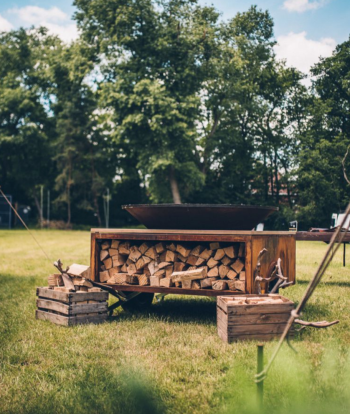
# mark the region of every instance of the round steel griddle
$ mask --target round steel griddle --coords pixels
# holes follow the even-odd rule
[[[125,205],[121,207],[127,211],[149,229],[171,229],[194,230],[251,230],[273,212],[279,209],[275,207],[263,206],[235,205],[220,205],[198,204],[156,204],[152,205],[146,204],[138,205]]]

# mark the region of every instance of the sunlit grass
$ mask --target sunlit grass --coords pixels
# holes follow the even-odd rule
[[[256,342],[244,342],[228,345],[220,340],[216,332],[215,299],[169,295],[163,302],[153,305],[151,310],[135,315],[120,310],[114,321],[97,326],[93,325],[65,328],[34,319],[35,303],[35,286],[46,286],[46,275],[54,270],[27,233],[0,231],[0,412],[162,412],[175,413],[224,412],[258,412],[255,401],[256,389],[253,379],[256,368]],[[350,412],[350,331],[349,266],[342,268],[342,253],[339,252],[307,307],[302,318],[312,320],[341,320],[341,324],[325,330],[308,329],[292,342],[299,354],[284,346],[265,383],[265,412]],[[35,231],[36,236],[52,260],[60,258],[65,263],[89,263],[90,237],[89,232]],[[295,301],[300,299],[327,246],[322,243],[300,242],[297,246],[297,268],[298,284],[282,293]],[[274,341],[265,346],[266,359],[270,356],[275,346]]]

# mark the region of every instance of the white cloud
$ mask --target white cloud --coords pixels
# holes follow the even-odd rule
[[[285,0],[282,7],[290,12],[297,12],[302,13],[309,10],[314,10],[324,6],[325,2],[325,0],[312,1],[308,0]]]
[[[11,23],[0,15],[0,32],[5,32],[9,31],[14,28],[13,27]]]
[[[58,35],[63,41],[68,42],[78,38],[78,33],[77,26],[71,20],[69,16],[57,7],[52,7],[49,9],[42,8],[37,6],[26,6],[21,8],[14,8],[9,10],[9,13],[15,14],[20,21],[25,25],[30,26],[46,26],[50,34]]]
[[[275,47],[277,58],[286,60],[288,66],[293,66],[305,73],[309,72],[311,66],[318,62],[320,56],[325,57],[331,56],[332,53],[336,46],[336,41],[332,38],[322,38],[318,40],[307,39],[307,34],[305,31],[298,33],[291,32],[287,35],[277,37],[277,44]]]

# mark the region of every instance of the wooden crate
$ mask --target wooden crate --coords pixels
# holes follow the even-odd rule
[[[36,318],[42,320],[47,320],[59,325],[70,326],[81,324],[98,323],[104,322],[107,318],[107,308],[108,292],[103,291],[99,292],[62,292],[40,286],[37,290],[37,303]]]
[[[243,340],[270,340],[280,336],[283,332],[286,324],[290,316],[291,311],[294,307],[294,303],[288,299],[278,294],[272,294],[268,295],[262,295],[258,297],[254,295],[217,297],[217,324],[219,337],[224,341],[229,343],[234,341]]]

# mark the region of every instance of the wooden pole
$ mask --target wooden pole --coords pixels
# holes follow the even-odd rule
[[[263,371],[264,367],[264,361],[263,357],[264,353],[264,345],[260,343],[257,347],[257,374],[261,373]],[[257,396],[259,409],[262,410],[263,404],[263,388],[264,384],[262,379],[261,381],[257,382]]]

